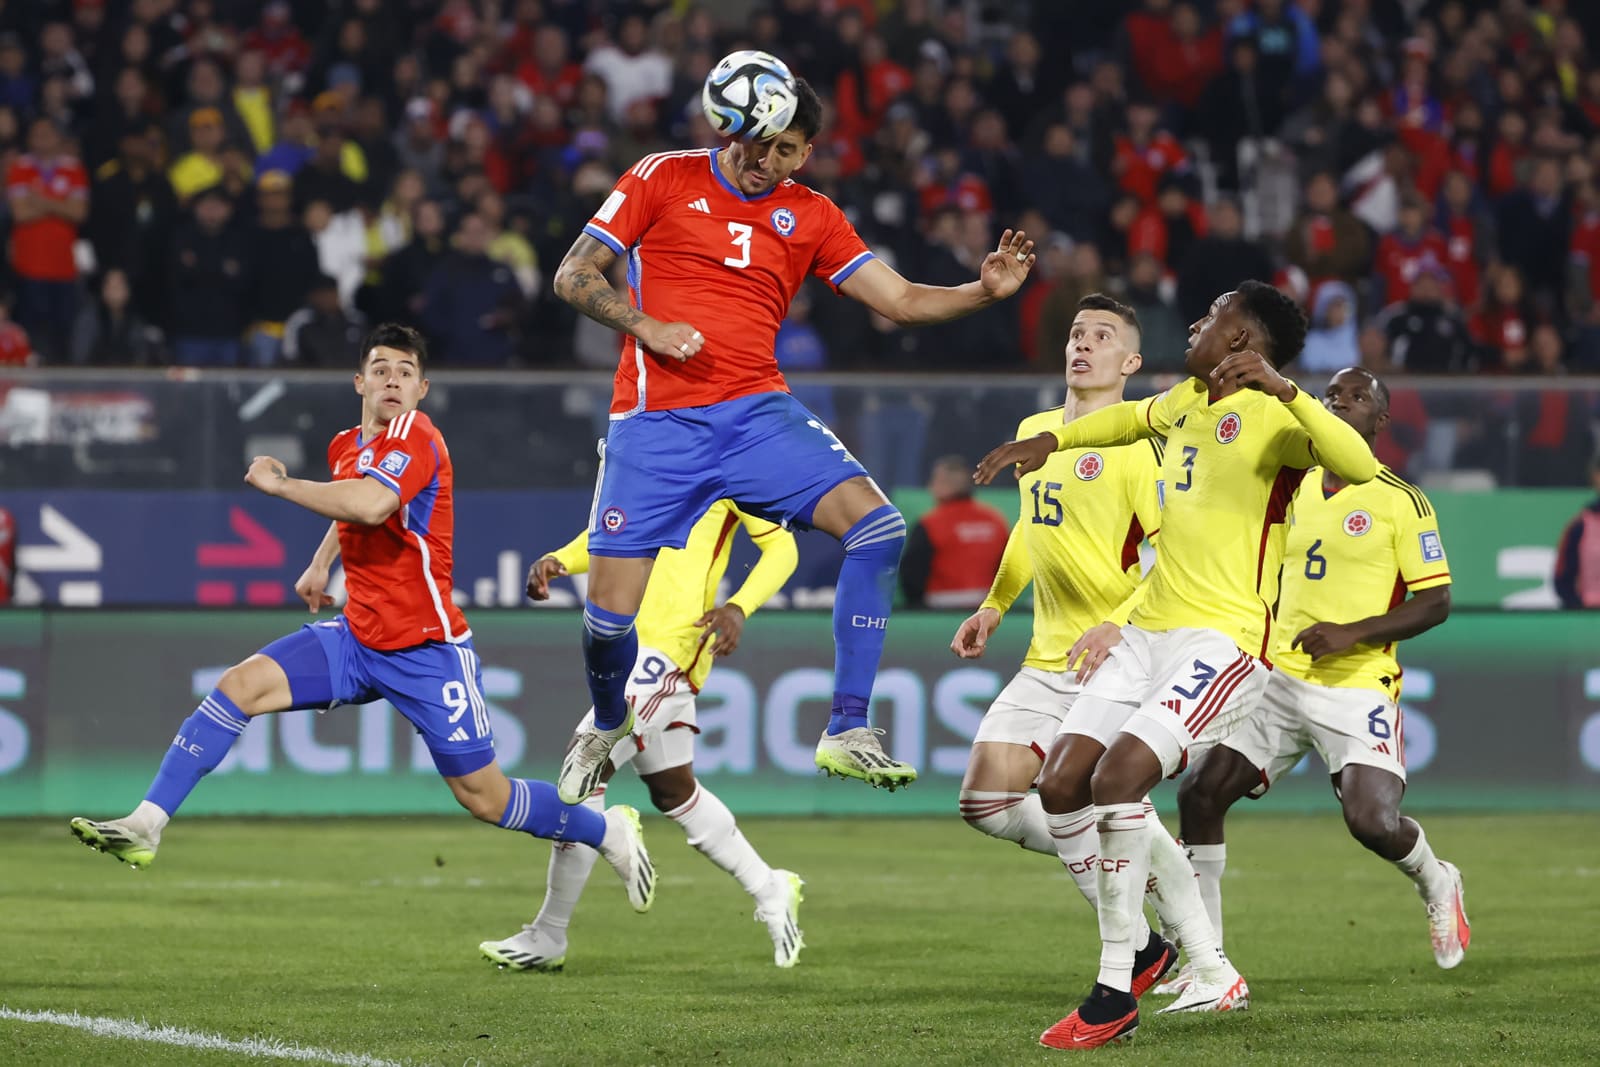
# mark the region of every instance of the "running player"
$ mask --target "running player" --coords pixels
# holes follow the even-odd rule
[[[723,801],[697,781],[692,767],[697,697],[717,658],[737,649],[747,617],[782,587],[799,560],[793,535],[772,523],[745,515],[726,500],[715,503],[692,528],[684,550],[665,549],[659,554],[639,613],[640,654],[626,689],[638,710],[632,741],[614,748],[599,787],[582,804],[596,811],[604,810],[605,781],[629,761],[648,789],[654,806],[683,829],[693,847],[735,878],[756,901],[756,919],[768,926],[777,967],[793,966],[804,943],[797,922],[803,882],[794,872],[770,868],[745,838]],[[567,952],[567,928],[596,858],[595,850],[557,841],[552,848],[545,899],[536,920],[508,939],[481,943],[480,950],[490,960],[516,970],[561,971]],[[562,548],[537,560],[530,570],[527,593],[538,602],[549,598],[549,582],[557,576],[587,572],[591,561],[586,531]],[[714,602],[727,567],[736,530],[742,525],[762,553],[742,584],[720,607]],[[580,731],[592,720],[592,708],[579,725]]]
[[[576,841],[597,848],[622,878],[635,911],[649,910],[657,878],[642,841],[638,812],[622,805],[602,813],[561,803],[551,783],[507,778],[495,761],[489,715],[481,690],[481,668],[466,620],[452,599],[453,467],[443,436],[417,407],[428,391],[426,341],[410,327],[388,324],[375,328],[363,342],[354,391],[362,397],[361,423],[333,437],[327,453],[333,481],[317,482],[288,477],[284,465],[272,457],[255,456],[244,479],[249,485],[334,520],[295,589],[314,614],[333,601],[325,592],[333,560],[342,556],[348,595],[347,609],[334,619],[305,625],[230,668],[179,729],[143,801],[125,818],[99,822],[74,817],[70,829],[85,843],[137,868],[152,864],[166,824],[204,775],[215,769],[255,715],[388,699],[421,733],[441,776],[464,808],[481,821],[557,841]]]
[[[1033,635],[1023,666],[992,704],[978,728],[960,794],[961,816],[977,830],[1036,852],[1057,855],[1091,906],[1097,898],[1092,814],[1047,815],[1031,788],[1081,689],[1065,653],[1077,637],[1106,619],[1125,619],[1140,583],[1140,540],[1157,536],[1160,516],[1157,485],[1163,443],[1157,438],[1101,450],[1075,449],[1053,454],[1035,476],[1019,483],[1021,509],[987,600],[958,629],[950,648],[963,659],[979,659],[1008,609],[1031,581],[1034,587]],[[1126,381],[1142,364],[1139,323],[1134,309],[1098,292],[1080,299],[1067,344],[1067,404],[1025,418],[1017,429],[1020,440],[1121,401]],[[1134,966],[1133,994],[1140,995],[1176,962],[1176,949],[1162,938],[1145,930]],[[1157,891],[1150,898],[1173,927],[1186,926],[1188,917],[1173,910],[1182,902],[1199,911],[1201,902]],[[1165,849],[1178,852],[1169,836]]]
[[[1068,651],[1072,663],[1086,650],[1091,671],[1114,643],[1065,723],[1066,742],[1053,750],[1039,782],[1045,810],[1069,814],[1090,807],[1099,835],[1097,884],[1103,949],[1098,980],[1081,1006],[1040,1038],[1051,1047],[1090,1048],[1122,1040],[1138,1026],[1137,1003],[1131,992],[1139,913],[1152,858],[1143,798],[1160,779],[1182,769],[1190,747],[1214,742],[1256,704],[1268,671],[1258,666],[1266,652],[1289,494],[1306,468],[1319,460],[1349,482],[1364,483],[1376,475],[1377,462],[1358,433],[1280,375],[1276,368],[1298,355],[1306,332],[1306,318],[1291,299],[1265,283],[1248,282],[1216,299],[1205,317],[1192,325],[1185,364],[1192,377],[1154,398],[1112,406],[1033,438],[1000,446],[982,460],[975,476],[982,483],[1013,464],[1019,478],[1041,467],[1052,452],[1065,448],[1129,443],[1143,437],[1164,435],[1162,546],[1146,588],[1127,625],[1102,624]],[[1166,1011],[1230,1010],[1248,1005],[1248,987],[1224,956],[1207,921],[1200,939],[1184,935],[1198,978]]]
[[[564,258],[553,283],[557,294],[584,314],[625,334],[590,528],[591,572],[584,618],[584,655],[596,718],[569,751],[557,782],[564,800],[580,801],[598,784],[610,749],[633,729],[625,687],[638,653],[634,624],[657,551],[684,545],[692,525],[715,499],[731,499],[747,512],[787,527],[818,528],[840,539],[845,551],[834,604],[835,682],[830,718],[814,759],[820,770],[893,789],[915,780],[915,768],[887,757],[868,720],[868,704],[881,655],[905,530],[904,519],[830,430],[791,396],[772,353],[776,330],[806,275],[812,274],[902,326],[945,322],[1015,294],[1034,262],[1032,241],[1007,229],[973,281],[950,289],[910,283],[873,255],[837,206],[791,178],[809,156],[822,119],[817,94],[801,79],[795,118],[788,129],[770,140],[648,155],[623,176]],[[612,289],[606,273],[619,255],[628,258],[628,296]]]
[[[1426,906],[1434,956],[1442,969],[1458,966],[1471,939],[1458,869],[1436,858],[1419,823],[1399,813],[1406,782],[1396,643],[1434,628],[1449,615],[1451,576],[1433,509],[1422,492],[1383,467],[1373,481],[1353,486],[1332,472],[1313,467],[1292,500],[1273,672],[1259,711],[1199,760],[1178,790],[1183,833],[1219,937],[1222,929],[1220,879],[1225,863],[1223,821],[1228,808],[1241,797],[1261,795],[1312,747],[1326,763],[1350,833],[1366,848],[1393,863],[1414,883]],[[1326,406],[1372,443],[1388,421],[1388,389],[1372,372],[1352,367],[1336,374],[1324,393]]]

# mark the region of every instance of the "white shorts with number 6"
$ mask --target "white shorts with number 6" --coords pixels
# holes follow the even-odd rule
[[[1400,707],[1381,692],[1363,688],[1322,686],[1276,671],[1269,682],[1259,711],[1221,743],[1245,757],[1263,773],[1262,791],[1295,766],[1308,749],[1315,749],[1333,774],[1353,763],[1384,769],[1405,781],[1403,718]]]
[[[1083,688],[1079,701],[1062,726],[1062,733],[1085,735],[1109,748],[1118,733],[1130,733],[1145,743],[1159,758],[1164,776],[1180,772],[1191,759],[1232,731],[1254,708],[1271,671],[1216,629],[1183,628],[1155,633],[1128,624],[1121,628],[1122,641]]]
[[[610,755],[614,768],[620,769],[631,761],[637,773],[643,776],[691,763],[693,759],[695,735],[696,695],[684,673],[663,652],[641,645],[633,672],[624,691],[634,702],[636,721],[632,736],[616,746]],[[581,722],[580,729],[593,723],[592,707]]]

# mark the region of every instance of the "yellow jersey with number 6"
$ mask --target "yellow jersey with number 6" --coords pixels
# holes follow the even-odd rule
[[[1395,644],[1357,645],[1344,652],[1314,661],[1304,652],[1290,647],[1296,635],[1317,622],[1348,623],[1386,613],[1413,593],[1452,583],[1435,513],[1423,492],[1382,466],[1377,477],[1366,484],[1346,486],[1330,494],[1323,488],[1323,469],[1313,468],[1292,500],[1274,658],[1277,668],[1305,681],[1327,686],[1374,689],[1399,700],[1401,669],[1395,657]]]
[[[1163,445],[1155,438],[1121,446],[1071,449],[1053,453],[1042,467],[1019,481],[1020,512],[984,606],[1005,613],[1031,581],[1034,587],[1033,635],[1023,665],[1051,672],[1065,671],[1069,648],[1086,631],[1112,618],[1140,583],[1139,543],[1157,535],[1161,519],[1157,487]],[[1016,436],[1020,441],[1062,424],[1063,409],[1058,407],[1029,416],[1019,424]]]

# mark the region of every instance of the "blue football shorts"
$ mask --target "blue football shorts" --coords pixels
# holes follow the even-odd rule
[[[372,650],[358,642],[342,616],[309,624],[261,649],[261,653],[278,663],[288,677],[294,709],[324,709],[388,699],[421,733],[441,776],[462,776],[485,767],[495,759],[488,708],[482,693],[481,663],[469,639],[455,644],[435,642],[393,651]]]
[[[719,499],[731,499],[743,510],[789,528],[808,528],[816,503],[833,487],[867,472],[825,424],[788,392],[771,391],[700,407],[644,412],[611,422],[604,446],[590,522],[589,550],[592,555],[627,557],[653,556],[660,547],[684,548],[692,525]]]

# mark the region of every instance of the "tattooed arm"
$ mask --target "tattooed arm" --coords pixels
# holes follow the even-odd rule
[[[637,309],[611,285],[606,275],[618,257],[613,251],[594,237],[582,233],[565,256],[555,276],[553,289],[561,299],[594,321],[635,337],[654,353],[684,361],[694,356],[704,344],[704,336],[688,322],[662,322]]]

